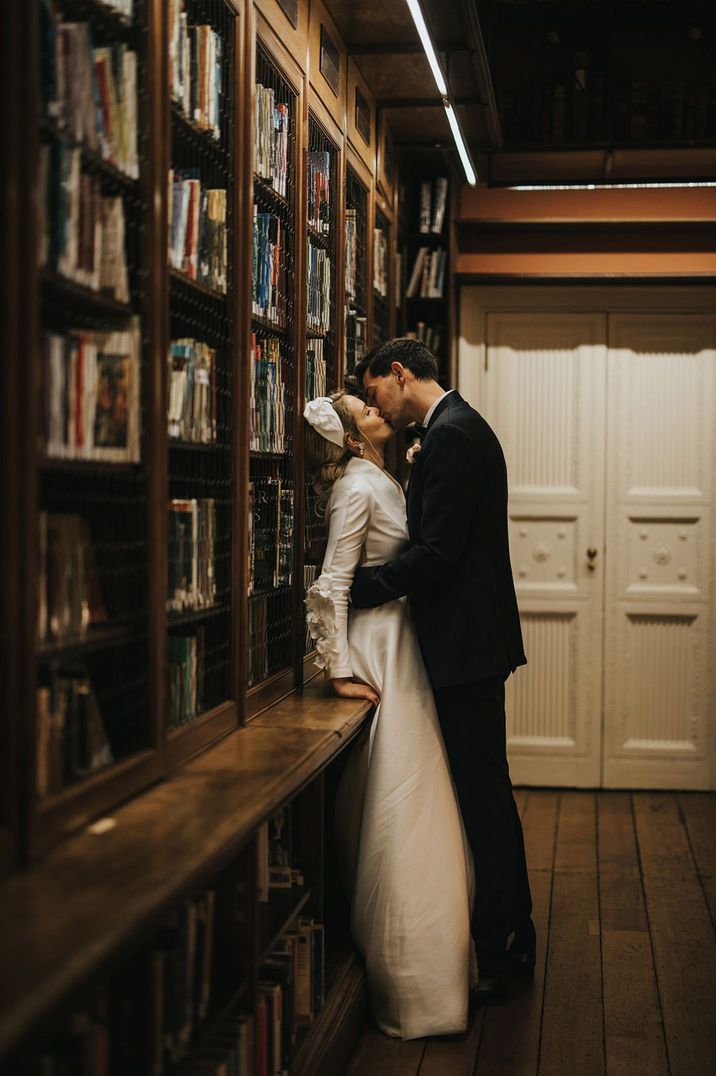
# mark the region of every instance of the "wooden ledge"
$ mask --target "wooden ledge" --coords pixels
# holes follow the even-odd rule
[[[260,715],[252,723],[252,727],[271,728],[297,728],[332,732],[345,741],[353,737],[362,725],[370,708],[368,704],[354,699],[341,699],[333,694],[329,683],[319,675],[310,680],[304,687],[302,694],[293,694]]]
[[[42,862],[9,878],[0,885],[4,925],[0,949],[0,1057],[73,989],[100,970],[109,959],[158,920],[163,911],[235,855],[265,818],[322,770],[358,730],[371,708],[364,702],[330,698],[323,683],[287,700],[245,728],[238,729],[157,785],[112,813],[116,825],[99,837],[85,831],[67,840]]]

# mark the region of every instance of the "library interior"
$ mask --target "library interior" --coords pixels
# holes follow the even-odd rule
[[[0,15],[2,154],[1,420],[0,649],[0,1076],[17,1076],[626,1076],[716,1072],[716,488],[716,3],[694,0],[5,0]],[[502,1006],[473,1006],[463,1034],[402,1041],[375,1028],[363,959],[354,942],[333,825],[336,799],[348,758],[371,733],[371,702],[332,693],[304,598],[320,575],[327,542],[305,453],[304,404],[342,389],[361,395],[364,358],[395,336],[420,340],[436,359],[442,389],[458,391],[497,431],[509,465],[509,543],[528,662],[507,684],[508,757],[526,844],[537,934],[536,974]],[[386,449],[387,469],[405,489],[420,437],[407,428]]]

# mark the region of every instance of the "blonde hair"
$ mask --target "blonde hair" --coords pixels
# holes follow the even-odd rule
[[[333,485],[344,473],[353,454],[346,443],[341,447],[325,439],[304,419],[306,471],[310,476],[312,486],[316,495],[315,506],[316,513],[320,518],[324,516]],[[352,394],[343,391],[331,394],[330,400],[342,423],[345,433],[353,436],[357,441],[362,437],[354,414],[345,400]]]

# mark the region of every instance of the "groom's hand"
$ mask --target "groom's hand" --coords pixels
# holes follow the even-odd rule
[[[374,599],[373,587],[371,585],[372,568],[368,567],[361,567],[356,570],[350,592],[352,606],[357,609],[373,607],[378,604]]]

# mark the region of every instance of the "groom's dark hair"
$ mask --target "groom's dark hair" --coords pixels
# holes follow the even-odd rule
[[[390,375],[392,362],[397,361],[410,371],[416,379],[422,381],[433,380],[437,381],[439,374],[437,361],[432,353],[421,341],[405,337],[400,337],[385,342],[377,346],[371,354],[368,369],[373,377],[384,377]]]

